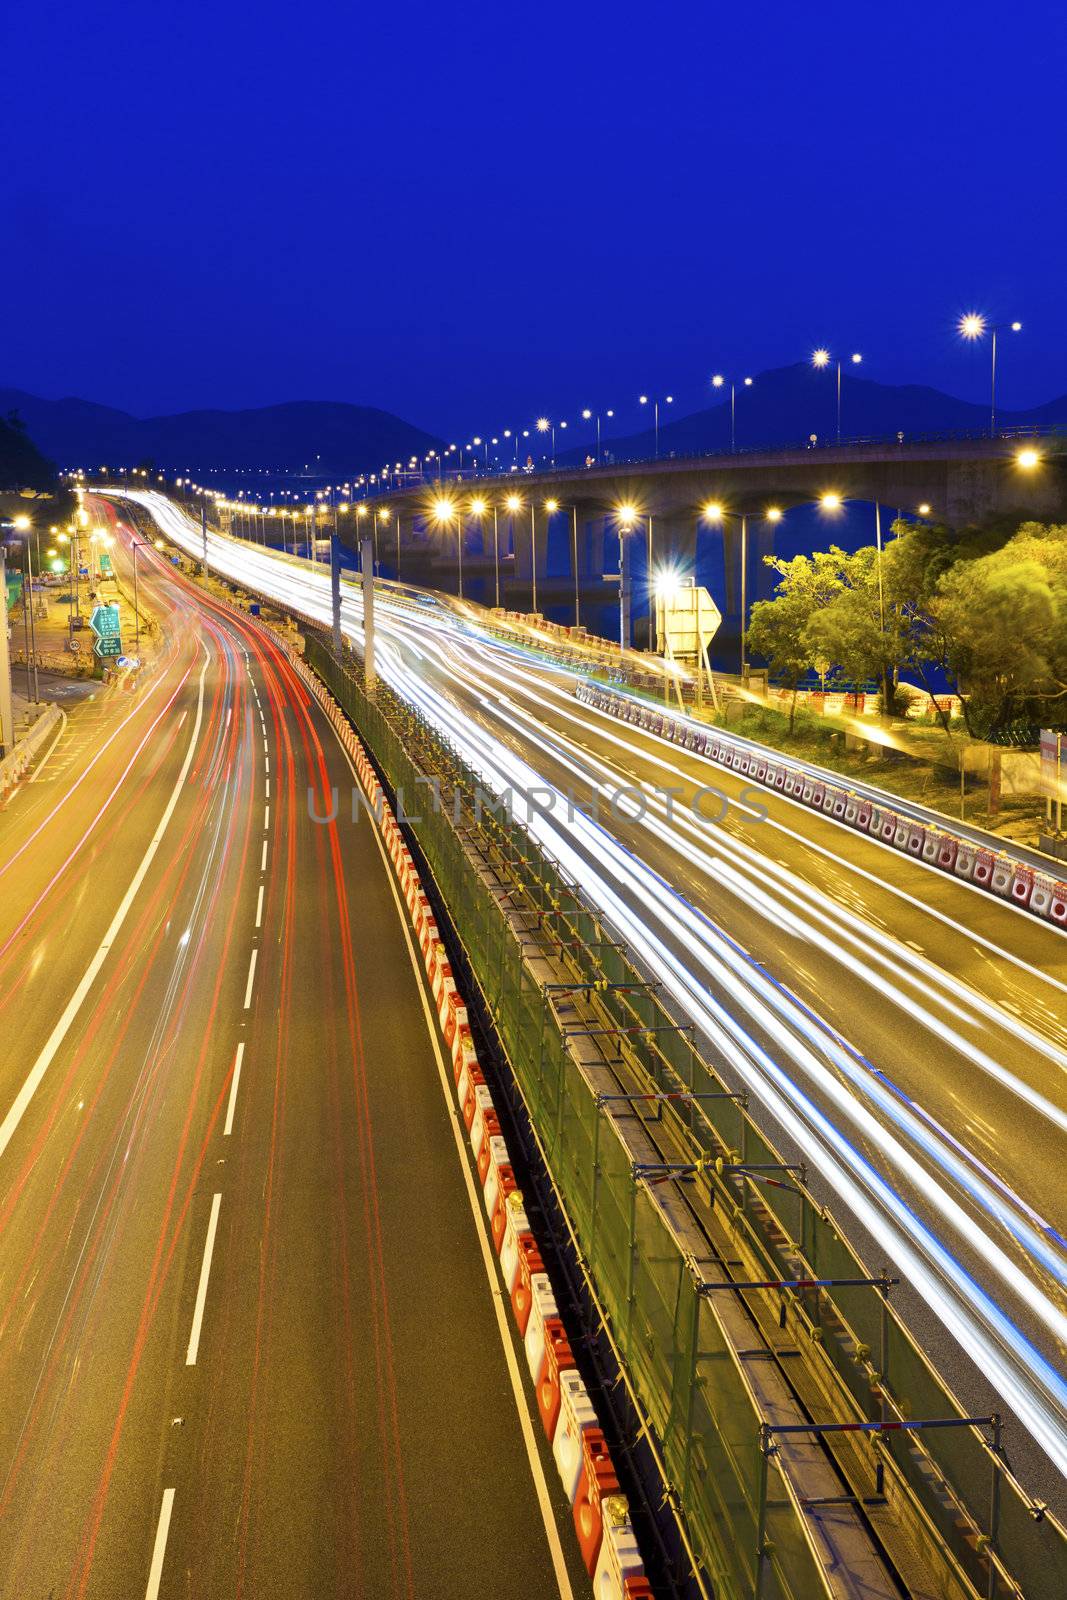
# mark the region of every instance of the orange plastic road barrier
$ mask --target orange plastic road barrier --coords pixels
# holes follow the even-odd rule
[[[560,1373],[575,1369],[575,1362],[564,1325],[558,1317],[544,1318],[543,1331],[544,1357],[537,1385],[538,1408],[547,1439],[552,1443],[560,1411]]]
[[[495,1251],[499,1256],[506,1228],[506,1211],[508,1196],[517,1190],[517,1181],[509,1163],[498,1167],[498,1179],[496,1201],[490,1213],[492,1237]],[[490,1186],[487,1178],[486,1193]]]
[[[595,1572],[601,1544],[603,1526],[602,1503],[606,1496],[619,1494],[619,1485],[603,1433],[598,1427],[584,1430],[582,1438],[583,1463],[573,1509],[574,1522],[584,1563],[591,1577]]]
[[[518,1240],[518,1277],[511,1295],[512,1308],[520,1334],[524,1337],[530,1317],[532,1304],[531,1282],[534,1275],[544,1273],[544,1265],[537,1243],[532,1234],[525,1234]]]

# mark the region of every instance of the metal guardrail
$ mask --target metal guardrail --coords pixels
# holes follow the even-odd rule
[[[519,824],[481,810],[484,848],[503,864],[516,892],[536,909],[539,927],[567,954],[574,982],[596,995],[608,1027],[655,1094],[670,1098],[692,1160],[655,1172],[637,1169],[610,1130],[611,1109],[575,1069],[571,1045],[550,994],[532,979],[521,946],[466,850],[447,806],[427,809],[409,824],[457,926],[610,1323],[614,1339],[657,1440],[694,1544],[722,1594],[768,1600],[807,1600],[830,1591],[830,1579],[816,1558],[810,1523],[822,1508],[798,1500],[780,1464],[785,1439],[741,1380],[717,1317],[715,1276],[681,1252],[654,1197],[658,1182],[691,1182],[743,1232],[763,1265],[758,1292],[779,1297],[782,1322],[822,1352],[840,1400],[835,1415],[816,1417],[804,1429],[827,1452],[845,1443],[865,1450],[874,1500],[889,1476],[897,1488],[894,1520],[903,1516],[929,1559],[923,1578],[940,1573],[938,1593],[1035,1600],[1067,1593],[1067,1531],[1025,1494],[1004,1460],[998,1418],[969,1418],[889,1304],[888,1281],[870,1273],[795,1169],[789,1167],[592,906]],[[475,777],[431,726],[380,684],[374,701],[314,631],[307,632],[307,659],[345,708],[394,792],[419,793],[417,751],[430,751],[468,799],[479,792]]]

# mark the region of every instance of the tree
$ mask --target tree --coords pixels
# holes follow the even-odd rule
[[[929,603],[931,619],[939,634],[944,666],[959,688],[969,733],[986,738],[1019,717],[1042,718],[1052,701],[1067,705],[1067,528],[1029,523],[999,549],[974,559],[957,561],[940,577]]]
[[[789,724],[790,735],[794,732],[797,690],[800,680],[814,665],[821,652],[808,636],[808,625],[813,615],[823,606],[830,602],[841,587],[840,566],[841,551],[833,550],[808,557],[802,555],[789,560],[776,557],[765,557],[766,564],[780,575],[773,599],[757,602],[752,608],[748,628],[748,643],[751,650],[766,659],[772,676],[783,679],[792,690]]]

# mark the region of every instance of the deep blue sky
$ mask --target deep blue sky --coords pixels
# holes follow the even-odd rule
[[[595,404],[626,410],[642,388],[697,405],[711,371],[753,372],[802,358],[815,343],[864,351],[867,377],[925,382],[984,399],[988,357],[953,337],[955,315],[974,306],[1026,325],[1004,343],[1002,404],[1038,402],[1067,390],[1065,139],[1061,89],[1067,30],[1062,6],[923,3],[602,3],[446,6],[99,0],[82,9],[50,0],[8,0],[0,20],[0,59],[4,60],[0,381],[53,397],[74,393],[140,412],[328,397],[379,405],[453,436]]]

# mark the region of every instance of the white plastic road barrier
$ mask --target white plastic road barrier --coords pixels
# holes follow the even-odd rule
[[[481,1153],[483,1142],[487,1137],[487,1123],[490,1117],[494,1123],[497,1121],[490,1088],[482,1082],[475,1087],[475,1107],[470,1132],[470,1142],[473,1153],[477,1161]],[[498,1126],[493,1131],[499,1132]]]
[[[545,1355],[545,1324],[548,1319],[558,1317],[558,1309],[547,1274],[542,1273],[535,1276],[531,1282],[531,1310],[524,1337],[524,1346],[527,1363],[532,1379],[536,1382],[541,1373]]]
[[[613,1494],[605,1497],[602,1503],[602,1540],[593,1579],[594,1600],[626,1600],[628,1579],[633,1580],[644,1576],[644,1567],[630,1518],[628,1501],[622,1494]]]
[[[518,1255],[518,1240],[531,1232],[521,1191],[516,1189],[508,1196],[505,1208],[505,1229],[500,1252],[500,1262],[502,1275],[509,1296],[513,1293],[519,1272]]]
[[[469,1034],[460,1037],[458,1049],[453,1052],[453,1074],[454,1080],[458,1086],[464,1073],[478,1066],[478,1059],[473,1041]]]
[[[487,1215],[492,1218],[499,1197],[502,1173],[505,1168],[510,1172],[510,1165],[506,1143],[501,1135],[490,1137],[488,1166],[483,1186],[483,1199]]]
[[[583,1468],[582,1436],[587,1429],[597,1427],[597,1416],[583,1381],[576,1371],[568,1371],[560,1374],[560,1413],[553,1441],[553,1455],[568,1502],[573,1506]]]
[[[1014,864],[1008,858],[999,855],[994,858],[990,887],[994,892],[1004,897],[1010,896],[1014,874]]]
[[[612,689],[581,683],[574,690],[578,700],[705,756],[732,770],[787,795],[896,848],[1060,926],[1067,926],[1067,882],[1011,855],[955,836],[935,821],[916,820],[896,812],[891,806],[865,799],[787,761],[711,728],[703,728],[672,711],[660,710]]]

